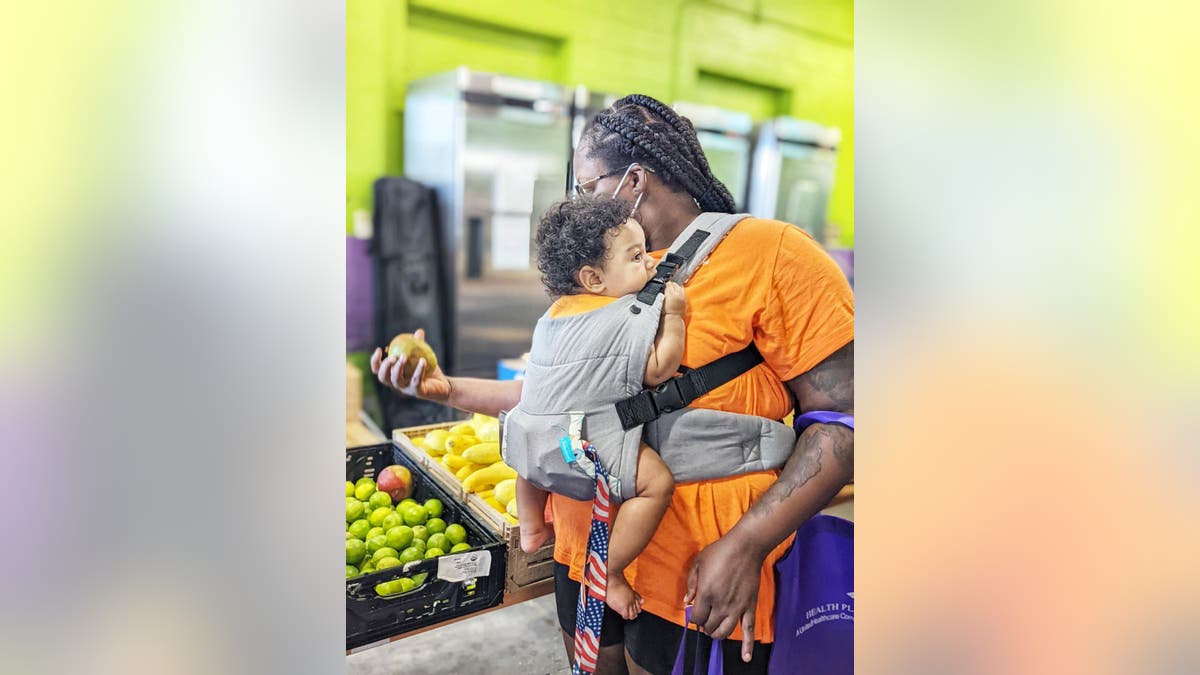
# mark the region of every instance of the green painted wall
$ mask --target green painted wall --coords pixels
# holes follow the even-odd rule
[[[371,183],[379,175],[402,173],[402,117],[406,82],[462,65],[484,71],[574,85],[582,83],[592,89],[614,94],[645,93],[666,101],[687,100],[750,112],[756,120],[778,115],[791,115],[842,128],[843,137],[829,219],[840,228],[842,244],[853,246],[853,4],[851,0],[657,0],[611,0],[601,3],[578,0],[347,0],[347,230],[357,209],[371,209]]]

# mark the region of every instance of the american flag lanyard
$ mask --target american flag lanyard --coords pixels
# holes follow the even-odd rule
[[[588,540],[587,555],[577,608],[576,627],[574,639],[574,660],[572,674],[595,673],[599,650],[599,642],[604,614],[606,593],[608,549],[612,516],[611,494],[609,487],[609,474],[600,462],[597,454],[586,441],[582,444],[584,452],[595,468],[596,489],[593,501],[592,518]]]

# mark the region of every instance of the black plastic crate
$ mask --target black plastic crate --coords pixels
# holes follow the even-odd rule
[[[506,576],[506,544],[466,507],[451,496],[397,447],[392,442],[346,450],[346,479],[353,482],[364,476],[373,477],[384,468],[393,464],[405,465],[412,473],[414,486],[412,497],[421,502],[433,497],[441,500],[444,507],[443,519],[448,523],[460,523],[467,531],[472,550],[448,556],[466,555],[483,549],[491,553],[491,565],[488,574],[468,581],[454,582],[437,578],[439,558],[421,560],[346,580],[347,598],[347,649],[352,649],[433,624],[495,606],[502,602]],[[423,572],[429,574],[423,585],[401,594],[383,597],[375,593],[376,584]]]

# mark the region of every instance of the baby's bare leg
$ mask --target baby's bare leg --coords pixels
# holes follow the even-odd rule
[[[641,600],[633,590],[624,576],[625,567],[644,549],[656,530],[668,506],[674,487],[674,479],[669,469],[654,450],[644,445],[639,450],[638,461],[636,495],[620,504],[613,524],[608,554],[608,576],[606,602],[615,611],[628,620],[634,619],[640,610]]]
[[[527,553],[534,553],[544,544],[553,532],[552,528],[546,523],[544,513],[549,493],[538,488],[521,477],[517,476],[516,495],[521,544],[521,549]]]

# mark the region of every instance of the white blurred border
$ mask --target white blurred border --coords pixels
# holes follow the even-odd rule
[[[3,528],[8,555],[0,595],[0,660],[23,673],[78,671],[105,673],[329,673],[344,670],[344,597],[336,484],[343,467],[344,349],[344,6],[339,3],[123,3],[28,9],[7,26],[19,34],[24,116],[6,120],[5,137],[29,146],[8,146],[30,165],[19,191],[30,217],[4,232],[20,236],[29,285],[4,297],[22,312],[8,324],[0,401],[0,445],[5,446]],[[35,68],[40,59],[56,74],[82,76],[76,81],[50,81]]]

